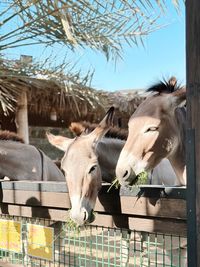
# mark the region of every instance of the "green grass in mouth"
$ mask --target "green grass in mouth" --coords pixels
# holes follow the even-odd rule
[[[148,180],[148,173],[146,171],[142,171],[137,177],[137,179],[135,183],[133,185],[129,186],[131,188],[136,187],[140,185],[147,184]],[[113,180],[110,186],[107,191],[108,192],[114,187],[116,189],[118,189],[120,185],[118,178],[117,178]]]

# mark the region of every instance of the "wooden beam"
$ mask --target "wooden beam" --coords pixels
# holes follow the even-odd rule
[[[22,90],[21,94],[18,99],[17,104],[16,116],[15,120],[16,124],[17,132],[21,138],[23,138],[24,141],[27,145],[29,142],[29,138],[28,121],[28,115],[27,92],[26,90]]]
[[[200,266],[200,191],[200,124],[199,120],[200,110],[200,0],[188,0],[186,3],[186,57],[187,97],[187,156],[186,160],[187,164],[187,186],[188,190],[187,199],[188,221],[188,265],[193,267]]]
[[[115,214],[126,214],[137,216],[146,216],[176,219],[186,220],[186,201],[182,199],[170,199],[164,198],[158,199],[154,198],[140,197],[121,196],[114,194],[105,194],[100,195],[97,200],[95,207],[95,211],[100,212],[105,212],[108,214],[116,213]],[[30,191],[20,190],[3,190],[3,194],[2,203],[6,204],[25,205],[35,207],[43,207],[59,209],[70,209],[71,207],[69,196],[69,193],[49,192]]]
[[[132,191],[128,190],[111,190],[108,194],[107,185],[102,188],[97,199],[95,207],[96,217],[93,225],[122,228],[140,231],[156,232],[186,236],[186,211],[185,188],[164,188],[152,188],[148,187],[136,188]],[[5,214],[13,216],[30,217],[36,217],[58,221],[66,221],[69,217],[69,209],[71,208],[68,190],[65,183],[45,182],[32,182],[20,181],[18,182],[4,182],[0,183],[0,214]]]
[[[186,237],[186,233],[187,229],[186,222],[185,220],[176,220],[168,218],[162,219],[164,218],[152,217],[146,217],[134,216],[122,214],[112,214],[114,215],[103,213],[96,213],[96,217],[92,225],[107,227],[113,227],[122,228],[139,231],[144,231],[152,233],[160,233]],[[0,208],[0,214],[4,215],[7,214],[7,215],[25,217],[33,218],[35,217],[43,219],[50,219],[56,221],[61,221],[66,222],[69,218],[69,210],[51,208],[45,207],[36,207],[24,206],[8,204],[3,204]]]
[[[129,192],[127,196],[124,191],[120,197],[119,192],[115,191],[109,193],[103,190],[97,200],[95,207],[96,218],[93,224],[99,226],[123,228],[139,231],[156,232],[186,236],[186,200],[182,199],[162,197],[155,197],[155,194],[149,197],[144,196],[138,197],[132,191],[133,195],[132,197]],[[31,217],[36,217],[58,221],[66,221],[69,217],[70,202],[69,197],[69,193],[58,185],[51,187],[47,185],[31,187],[29,183],[17,183],[13,184],[4,184],[4,187],[10,189],[1,189],[1,195],[0,214],[7,214],[12,216]],[[36,189],[40,187],[40,191]]]

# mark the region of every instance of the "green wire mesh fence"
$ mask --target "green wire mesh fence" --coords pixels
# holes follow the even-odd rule
[[[56,222],[46,219],[18,217],[6,215],[0,217],[0,266],[7,262],[21,266],[42,267],[62,267],[66,266],[81,267],[143,267],[147,266],[164,267],[185,267],[187,263],[186,238],[178,236],[154,233],[131,231],[124,229],[109,228],[96,226],[87,226],[79,228],[70,227],[66,223],[60,222]],[[14,222],[14,224],[8,226],[8,222]]]

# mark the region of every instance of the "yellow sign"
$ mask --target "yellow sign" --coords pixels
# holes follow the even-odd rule
[[[22,251],[22,247],[21,234],[22,233],[21,226],[21,222],[18,222],[10,220],[0,220],[0,248],[3,249],[11,251],[18,252],[18,253]]]
[[[53,239],[54,235],[54,229],[49,227],[47,227],[40,225],[31,224],[27,224],[27,229],[28,249],[28,255],[43,259],[45,259],[53,261],[54,249]]]

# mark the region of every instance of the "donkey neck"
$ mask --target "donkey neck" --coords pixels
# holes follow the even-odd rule
[[[115,171],[118,159],[121,151],[125,143],[125,141],[113,138],[103,138],[98,144],[96,150],[100,167],[101,168],[102,176],[103,181],[110,182],[115,179]]]
[[[185,129],[186,117],[186,112],[185,108],[177,108],[175,112],[175,123],[177,126],[178,133],[177,131],[178,139],[178,144],[176,148],[173,152],[174,153],[170,154],[168,158],[176,174],[178,181],[177,180],[177,185],[186,185],[186,169],[185,150],[185,135],[186,127]]]

